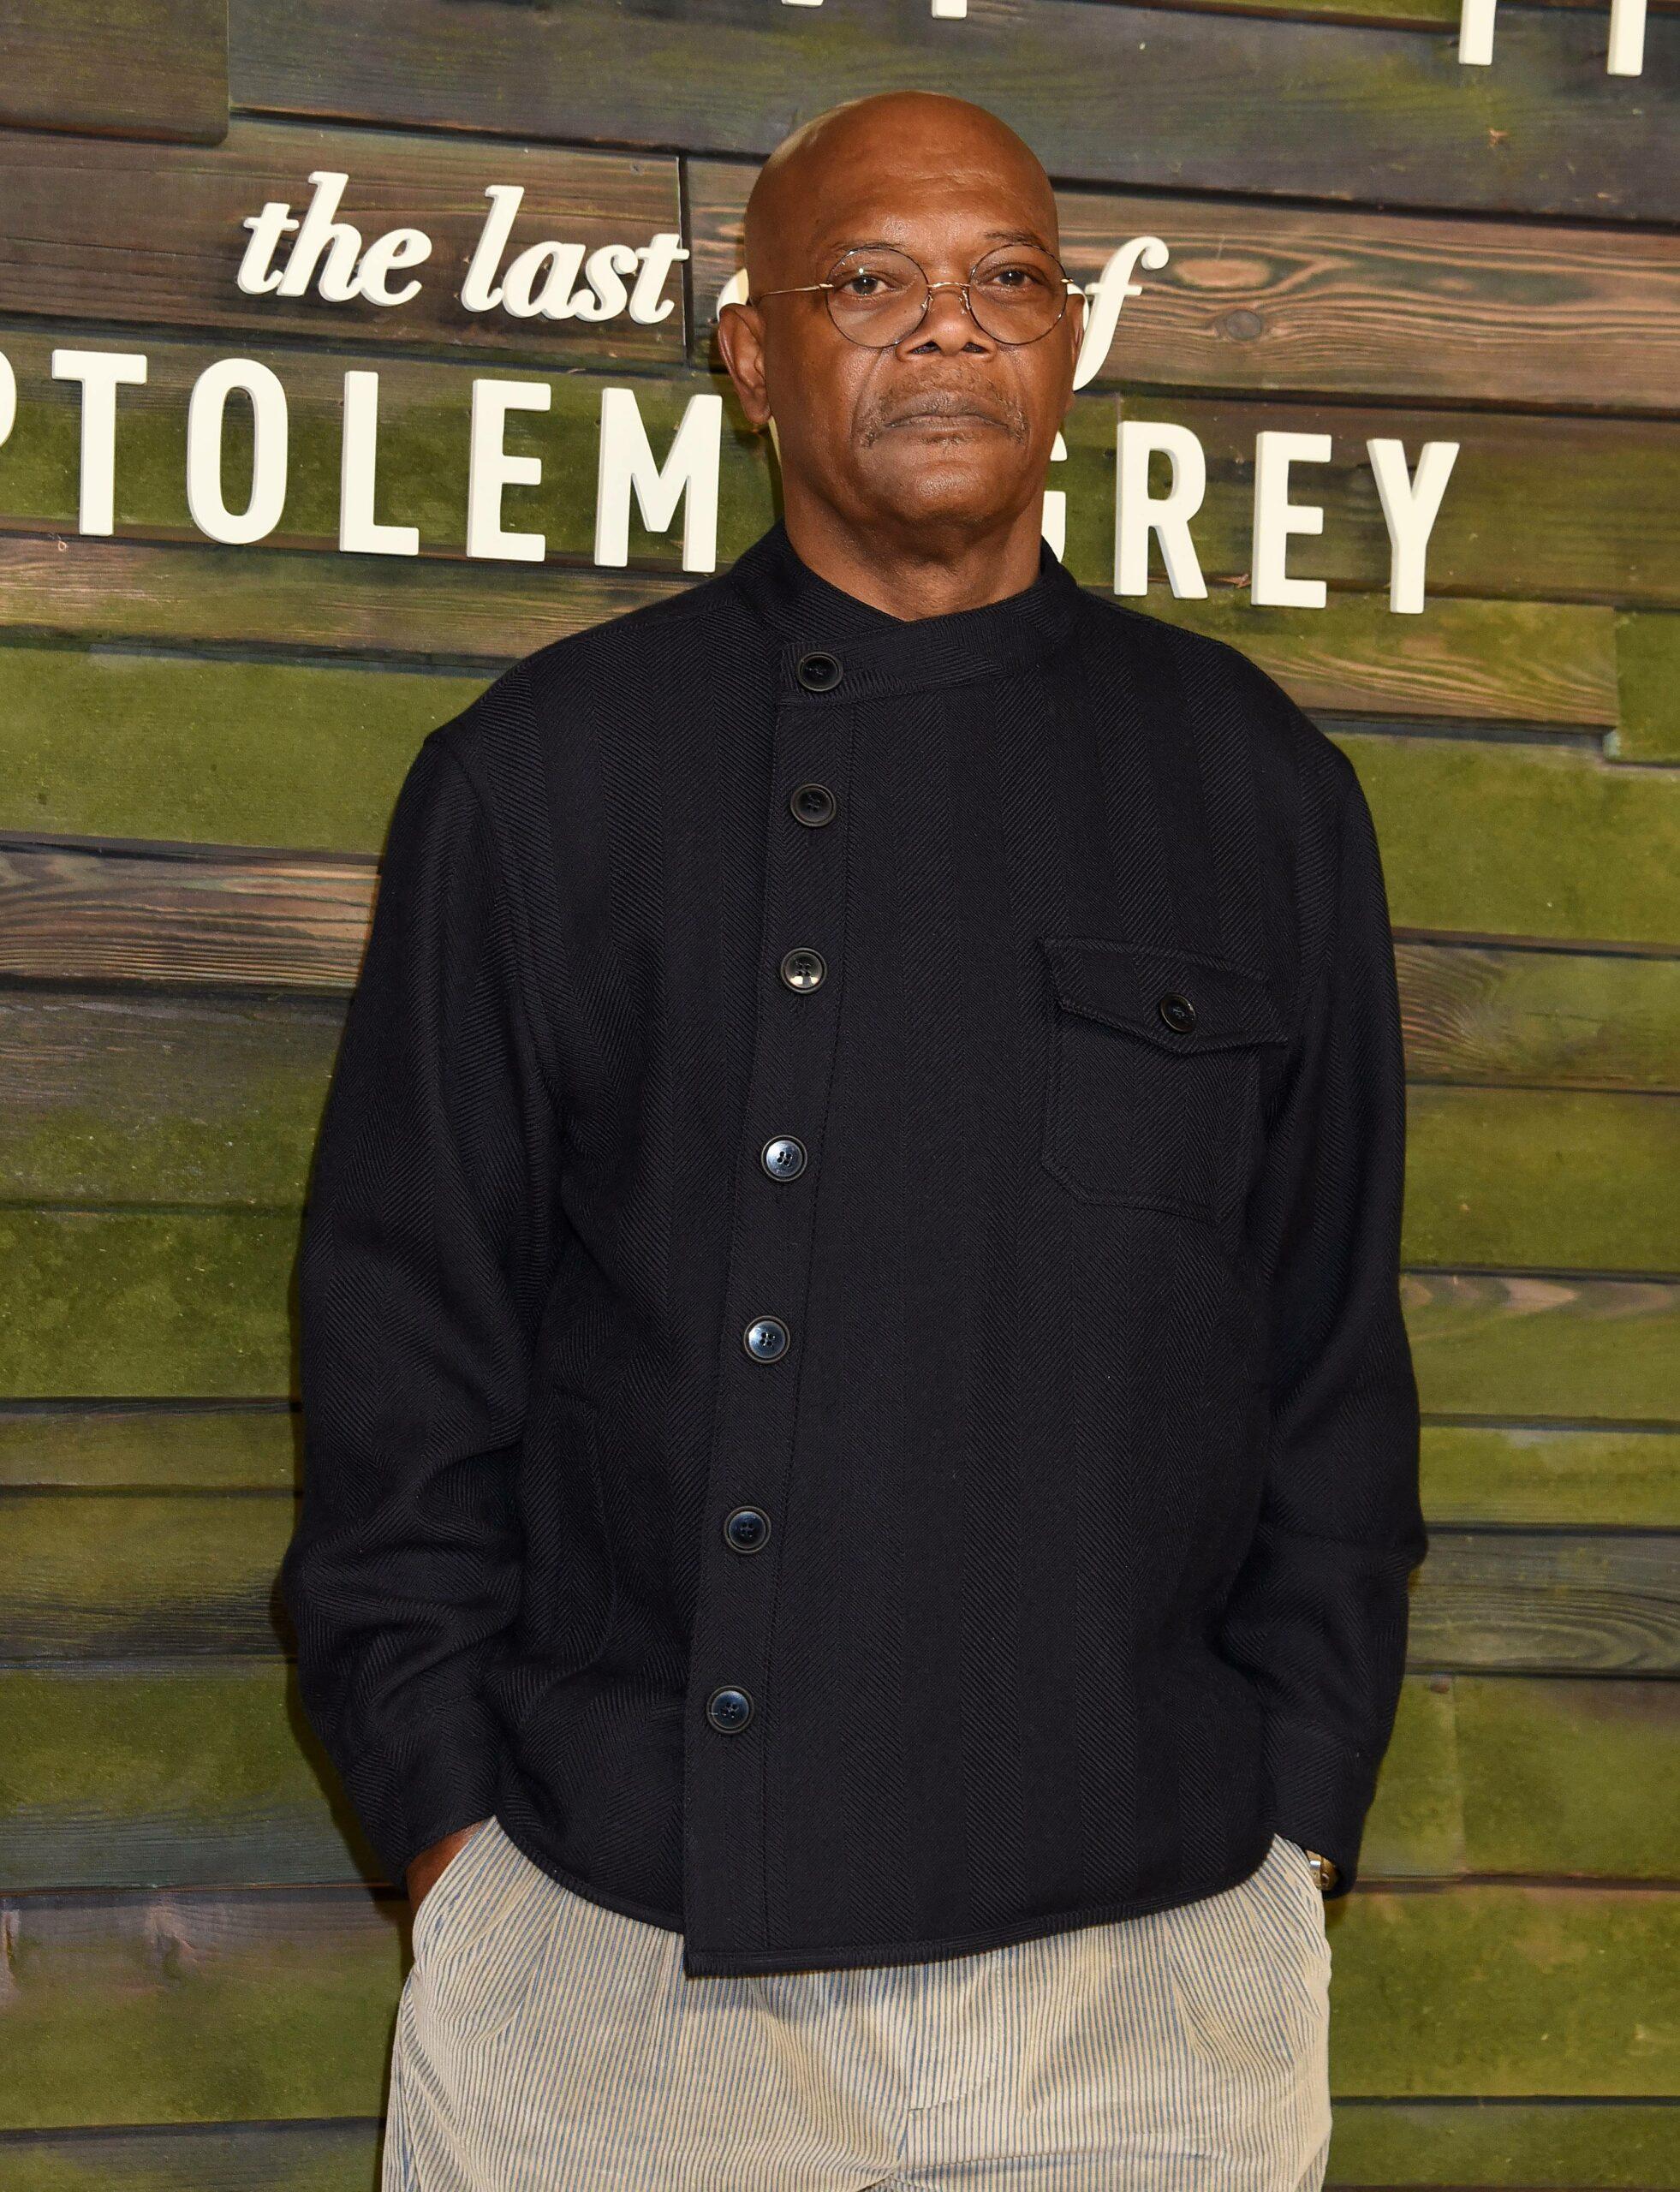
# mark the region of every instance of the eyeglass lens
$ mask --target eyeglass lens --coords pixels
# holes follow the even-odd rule
[[[926,277],[917,263],[904,253],[884,247],[846,253],[831,271],[825,299],[836,326],[851,341],[883,348],[903,339],[920,322],[929,295]],[[978,326],[995,339],[1010,344],[1032,341],[1047,334],[1064,310],[1067,294],[1063,270],[1053,258],[1028,246],[1005,246],[980,260],[969,276],[970,307]]]

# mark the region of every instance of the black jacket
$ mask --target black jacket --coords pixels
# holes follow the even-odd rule
[[[1032,587],[986,607],[901,622],[809,571],[777,521],[727,573],[535,652],[426,739],[402,787],[319,1145],[301,1255],[304,1508],[284,1573],[307,1707],[393,1878],[423,1845],[492,1811],[527,1855],[579,1894],[684,1934],[688,1974],[892,1963],[963,1953],[1206,1897],[1254,1870],[1274,1829],[1332,1856],[1349,1885],[1406,1657],[1408,1571],[1423,1558],[1416,1389],[1397,1290],[1403,1150],[1403,1049],[1385,888],[1367,804],[1347,757],[1241,652],[1082,590],[1046,546]]]

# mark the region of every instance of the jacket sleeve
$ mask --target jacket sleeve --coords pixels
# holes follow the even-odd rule
[[[527,1018],[515,921],[486,809],[444,726],[426,737],[402,784],[393,812],[360,976],[349,1005],[317,1145],[302,1236],[299,1286],[304,1467],[301,1520],[282,1569],[282,1593],[295,1626],[301,1699],[378,1855],[395,1882],[420,1850],[492,1810],[497,1748],[479,1679],[518,1611],[521,1549],[511,1480],[524,1419],[529,1358],[554,1257],[556,1118]]]
[[[1221,1648],[1254,1682],[1266,1706],[1266,1761],[1274,1828],[1337,1863],[1336,1897],[1354,1885],[1364,1825],[1397,1706],[1409,1634],[1408,1577],[1428,1549],[1420,1500],[1418,1393],[1398,1291],[1405,1133],[1403,1057],[1396,974],[1383,873],[1369,807],[1351,763],[1343,765],[1333,855],[1335,884],[1318,957],[1296,1019],[1285,1081],[1256,1188],[1253,1231],[1272,1305],[1271,1426],[1263,1504],[1253,1543],[1224,1609]]]

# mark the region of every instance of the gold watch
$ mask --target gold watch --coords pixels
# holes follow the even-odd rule
[[[1321,1891],[1328,1891],[1335,1886],[1339,1877],[1338,1869],[1334,1861],[1314,1850],[1308,1849],[1305,1853],[1314,1872]]]

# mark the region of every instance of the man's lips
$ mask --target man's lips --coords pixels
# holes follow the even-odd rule
[[[1005,422],[995,414],[970,408],[918,412],[903,414],[886,422],[889,426],[940,425],[962,422],[990,424],[1002,426]]]

